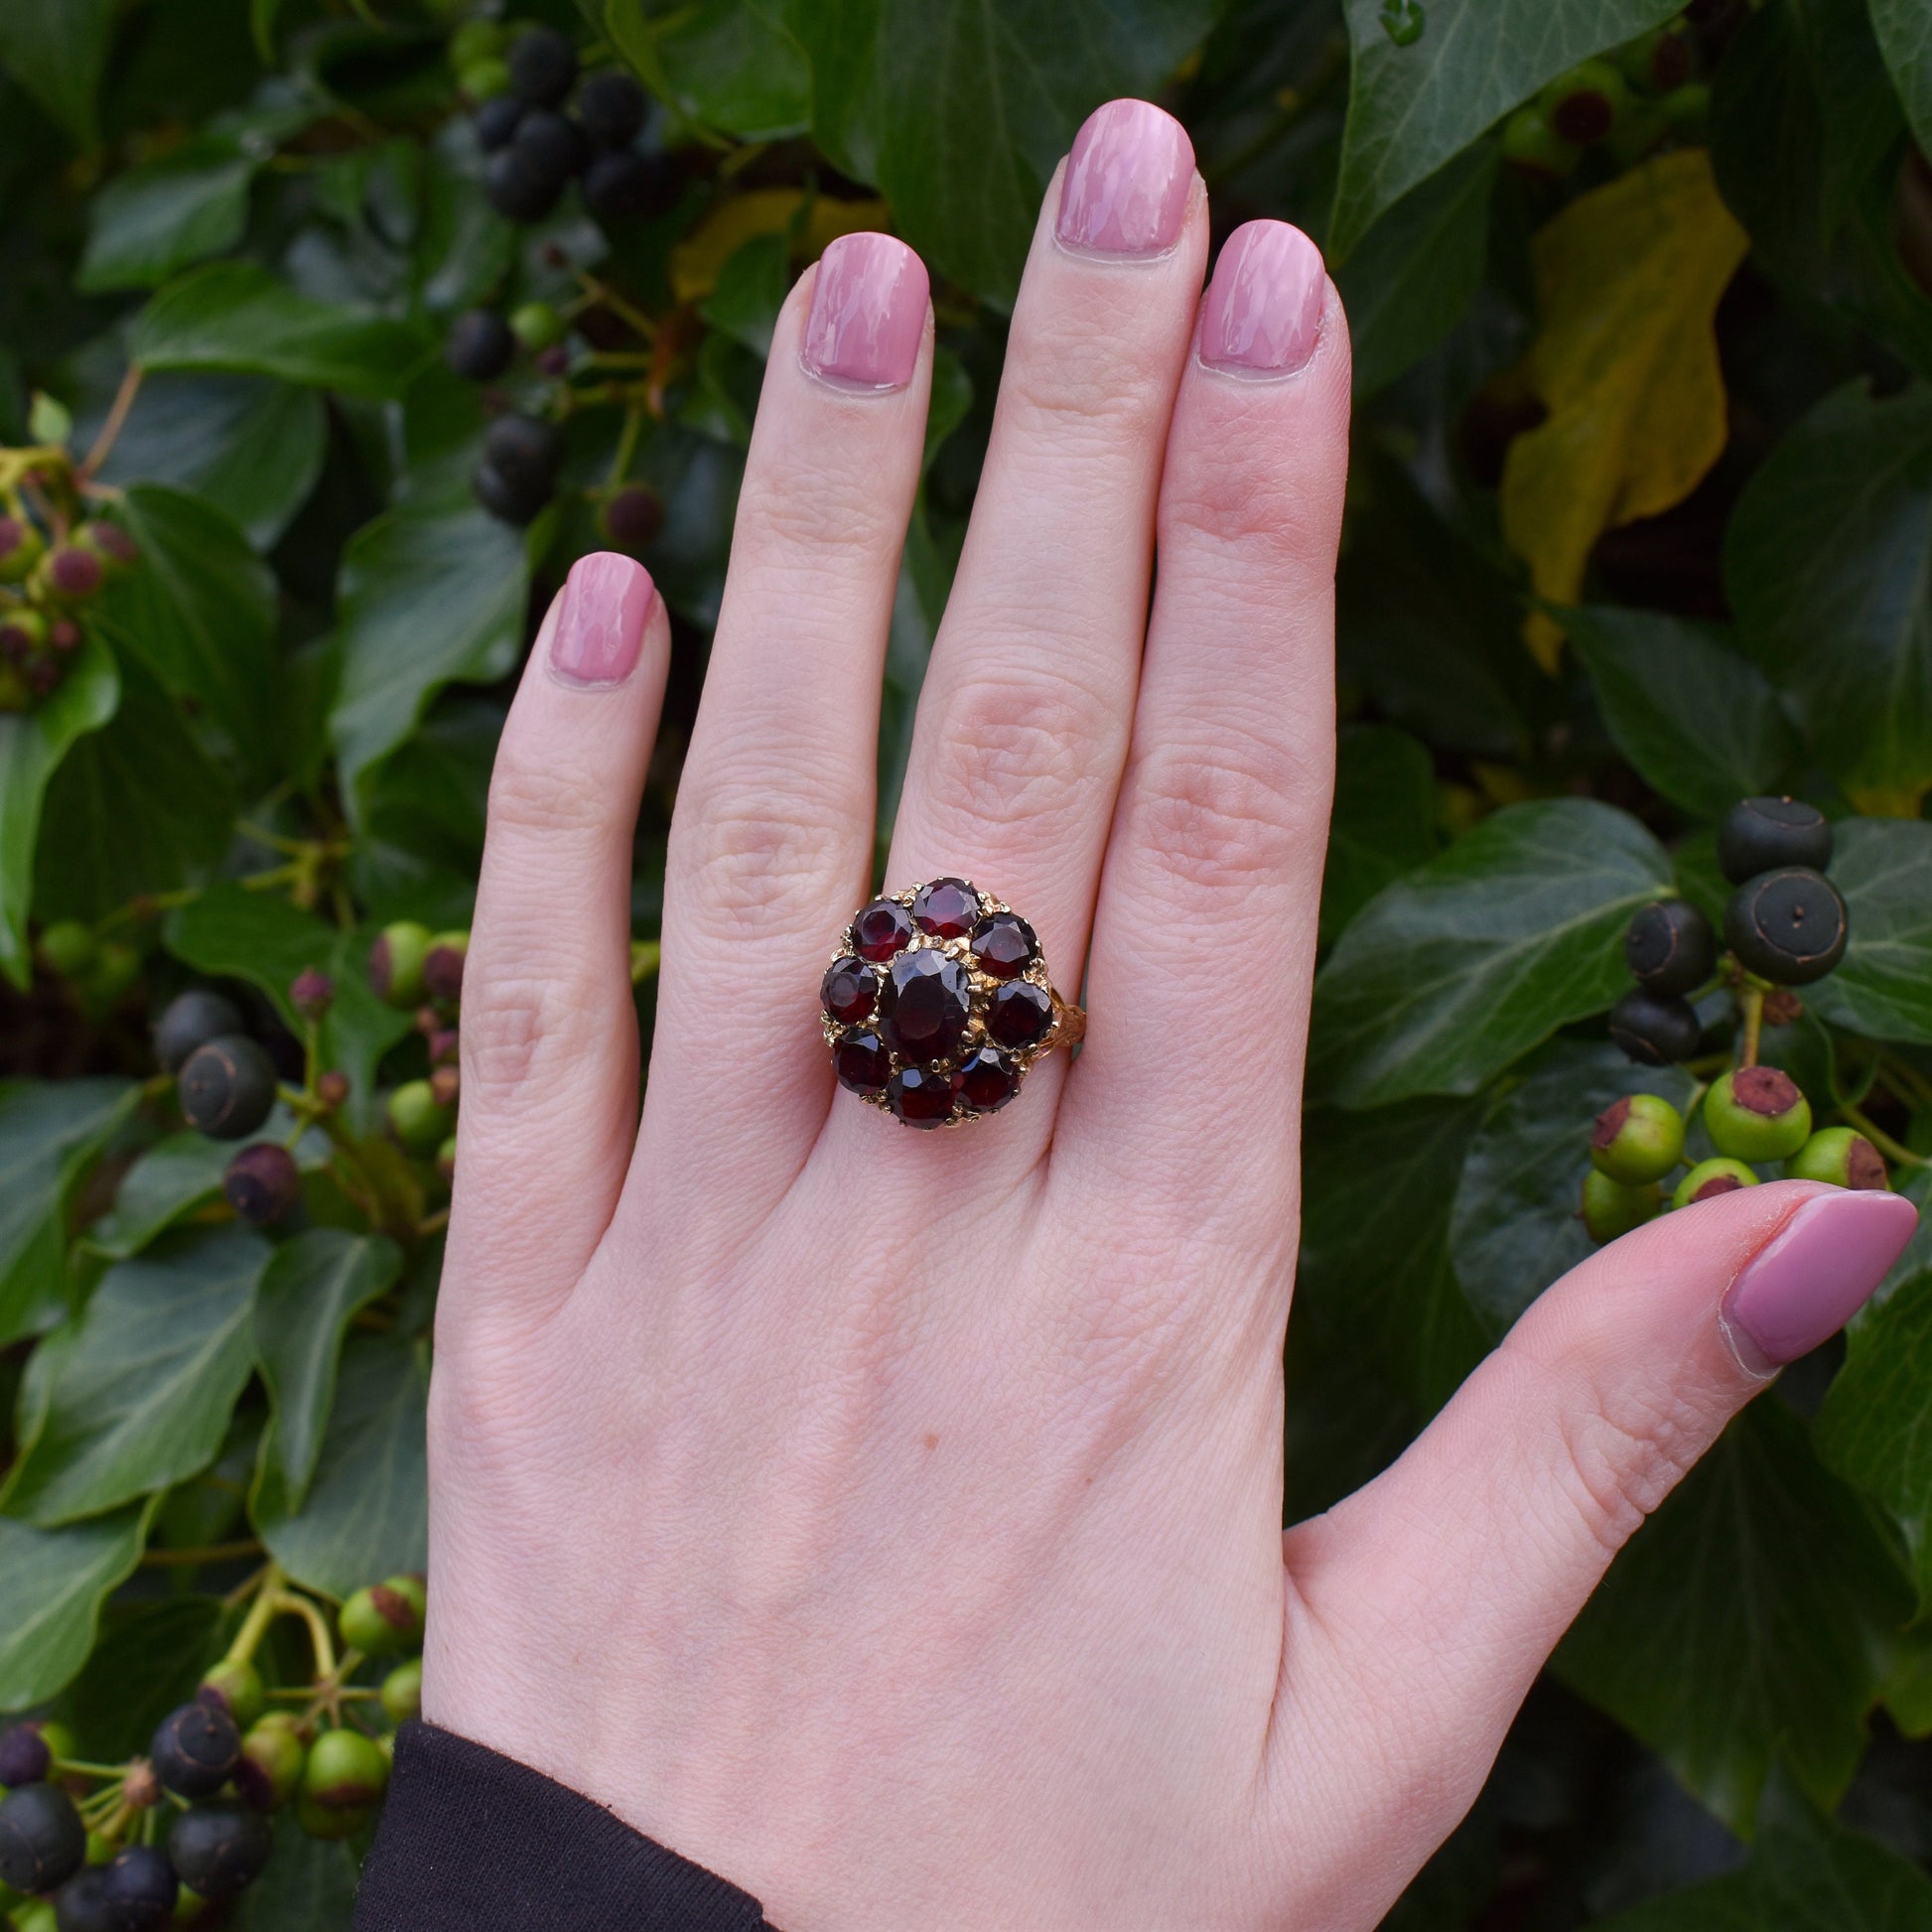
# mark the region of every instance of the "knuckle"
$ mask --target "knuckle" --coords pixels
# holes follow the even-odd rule
[[[1167,878],[1190,894],[1210,894],[1225,888],[1284,876],[1311,834],[1311,827],[1325,805],[1326,776],[1296,764],[1287,753],[1251,743],[1244,746],[1229,741],[1217,746],[1166,745],[1140,755],[1132,776],[1133,804],[1143,843]]]
[[[1164,549],[1182,556],[1192,549],[1206,552],[1223,565],[1232,556],[1274,570],[1293,569],[1300,574],[1326,575],[1332,573],[1338,530],[1339,490],[1326,476],[1314,476],[1285,455],[1275,459],[1226,464],[1198,462],[1178,466],[1166,478],[1158,518],[1158,537]]]
[[[1592,1386],[1583,1402],[1556,1402],[1561,1449],[1556,1475],[1581,1524],[1608,1555],[1614,1556],[1693,1464],[1704,1447],[1704,1435],[1681,1401],[1667,1390],[1610,1389]]]
[[[1144,345],[1101,330],[1046,329],[1036,317],[1023,348],[1010,355],[1000,389],[1001,428],[1043,443],[1059,463],[1084,447],[1096,445],[1108,450],[1135,446],[1163,429],[1171,406],[1171,388],[1148,357]]]
[[[594,1005],[585,987],[559,974],[505,975],[493,971],[487,950],[466,989],[460,1034],[465,1097],[476,1107],[525,1088],[540,1071],[588,1045],[586,1020]]]
[[[670,870],[688,891],[687,909],[702,927],[715,924],[742,938],[825,924],[827,898],[856,875],[855,840],[863,842],[873,814],[870,801],[824,786],[811,795],[768,783],[735,779],[708,782],[694,794],[689,781],[681,792],[671,837]]]
[[[802,451],[797,460],[797,473],[786,485],[747,489],[738,510],[735,548],[750,558],[807,552],[815,569],[842,553],[868,559],[897,548],[903,535],[903,520],[896,502],[883,501],[877,475],[845,476],[813,465]]]
[[[500,756],[490,777],[487,811],[487,836],[492,842],[523,837],[546,839],[588,837],[602,832],[606,824],[609,787],[597,783],[595,775],[570,759],[528,759]]]
[[[1062,678],[984,672],[964,680],[946,695],[939,720],[926,788],[934,814],[1005,832],[1048,825],[1062,829],[1093,782],[1094,743],[1102,728],[1099,710],[1089,694]]]

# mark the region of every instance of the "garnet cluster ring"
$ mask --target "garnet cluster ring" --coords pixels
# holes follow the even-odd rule
[[[1056,1047],[1076,1043],[1085,1032],[1085,1014],[1054,991],[1034,928],[1008,905],[959,878],[942,878],[871,901],[855,914],[822,981],[823,1029],[839,1083],[909,1127],[950,1126],[1000,1110],[1017,1095],[1029,1067]]]

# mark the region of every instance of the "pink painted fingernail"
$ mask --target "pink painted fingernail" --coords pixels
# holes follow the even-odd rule
[[[1064,175],[1055,233],[1061,244],[1075,250],[1116,257],[1146,256],[1171,250],[1180,238],[1194,169],[1194,153],[1185,131],[1174,118],[1145,100],[1126,98],[1105,103],[1089,116],[1076,137]]]
[[[833,240],[820,257],[800,352],[806,367],[821,378],[860,390],[890,391],[905,387],[914,372],[928,305],[928,276],[918,256],[897,238],[877,232],[857,232]]]
[[[1236,375],[1287,375],[1306,367],[1316,345],[1325,297],[1325,273],[1320,253],[1305,233],[1285,222],[1258,218],[1237,228],[1222,246],[1201,311],[1199,356],[1207,366]]]
[[[554,676],[569,685],[600,687],[622,683],[636,666],[654,592],[650,575],[631,558],[608,551],[585,555],[570,570],[552,635],[549,663]]]
[[[1911,1201],[1887,1191],[1833,1191],[1807,1200],[1734,1281],[1722,1304],[1722,1323],[1740,1362],[1750,1374],[1765,1375],[1811,1351],[1842,1327],[1877,1288],[1911,1238],[1918,1216]]]

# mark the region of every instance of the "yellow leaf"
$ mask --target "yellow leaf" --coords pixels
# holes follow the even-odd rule
[[[1551,413],[1542,424],[1511,442],[1502,481],[1501,515],[1504,538],[1529,564],[1536,593],[1553,604],[1575,603],[1591,549],[1603,530],[1666,510],[1687,496],[1715,464],[1726,441],[1726,406],[1714,325],[1718,302],[1747,250],[1747,237],[1719,199],[1706,149],[1686,148],[1663,155],[1573,203],[1531,242],[1541,324],[1525,365],[1531,386]],[[1554,669],[1564,635],[1558,622],[1537,612],[1526,622],[1525,639],[1545,669]]]
[[[746,242],[760,235],[781,234],[791,230],[806,197],[800,189],[752,190],[720,202],[671,252],[669,268],[673,292],[680,303],[694,303],[712,292],[724,263]],[[887,227],[891,215],[884,201],[842,201],[818,195],[813,201],[801,231],[793,240],[793,255],[804,260],[815,259],[832,240],[849,232]]]

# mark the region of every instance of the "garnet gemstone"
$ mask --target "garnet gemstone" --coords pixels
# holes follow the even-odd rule
[[[887,1091],[891,1111],[904,1124],[924,1128],[938,1127],[949,1118],[952,1110],[953,1089],[951,1076],[914,1067],[907,1067],[893,1076]]]
[[[939,939],[948,941],[965,936],[980,919],[980,903],[974,888],[967,882],[954,878],[944,878],[928,883],[920,889],[913,901],[912,917],[921,930]]]
[[[868,1019],[874,1011],[878,994],[878,980],[871,968],[860,960],[847,957],[834,961],[822,981],[822,1003],[827,1014],[838,1024],[849,1026]]]
[[[868,1030],[846,1034],[835,1046],[833,1055],[835,1072],[842,1085],[855,1092],[875,1095],[885,1088],[891,1075],[891,1056],[877,1032]]]
[[[879,962],[889,960],[908,942],[912,935],[911,919],[903,906],[891,899],[879,899],[868,904],[855,916],[852,929],[854,950],[864,959]]]
[[[1027,921],[1012,912],[998,912],[981,919],[971,932],[970,947],[981,970],[996,980],[1007,981],[1017,978],[1034,961],[1037,948],[1036,934]]]
[[[1000,1045],[1016,1049],[1025,1049],[1035,1045],[1044,1038],[1053,1022],[1052,1002],[1046,991],[1031,981],[1017,980],[999,988],[992,998],[986,1022],[988,1035]]]
[[[995,1048],[982,1047],[965,1056],[953,1078],[954,1090],[965,1104],[976,1112],[987,1113],[998,1111],[1016,1096],[1020,1081],[1019,1071],[1007,1057]]]
[[[890,1046],[904,1060],[925,1063],[947,1058],[956,1048],[967,1024],[971,1001],[971,982],[965,966],[933,948],[899,953],[889,968],[879,1007],[882,1032]]]

